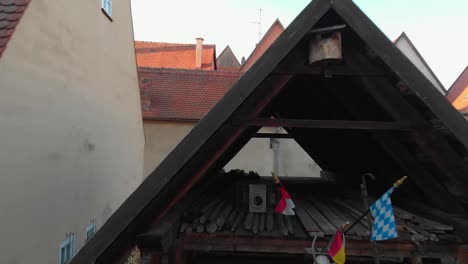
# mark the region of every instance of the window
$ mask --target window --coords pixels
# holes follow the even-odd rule
[[[101,8],[104,13],[108,16],[108,18],[112,20],[112,0],[101,0]]]
[[[86,240],[88,240],[96,231],[96,223],[94,219],[93,219],[87,227],[86,230]]]
[[[75,252],[75,236],[73,233],[69,233],[68,235],[67,233],[67,237],[60,245],[60,249],[59,264],[64,264],[68,262],[74,256]]]

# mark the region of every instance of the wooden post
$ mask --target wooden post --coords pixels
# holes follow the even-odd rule
[[[461,245],[463,246],[459,246],[457,250],[456,264],[464,264],[468,263],[468,245]]]
[[[413,256],[410,258],[411,264],[422,264],[422,261],[420,256]]]
[[[184,264],[186,263],[186,259],[185,252],[181,244],[180,243],[176,243],[173,248],[172,247],[169,253],[168,264]]]

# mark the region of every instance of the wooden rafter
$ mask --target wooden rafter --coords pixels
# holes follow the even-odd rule
[[[455,185],[451,191],[456,195],[468,199],[466,192],[456,190],[455,188],[468,188],[468,178],[464,175],[468,175],[468,166],[464,160],[455,152],[427,122],[419,113],[406,102],[398,92],[387,80],[379,78],[361,78],[361,83],[368,93],[375,98],[384,109],[396,120],[410,122],[416,125],[414,132],[414,137],[415,141],[420,148],[431,156],[433,163],[437,165],[449,178]]]
[[[419,190],[423,192],[431,203],[440,209],[450,212],[459,213],[465,213],[463,208],[455,198],[445,189],[441,185],[430,172],[429,172],[409,153],[408,149],[397,140],[390,133],[378,133],[371,131],[370,134],[371,138],[384,149],[390,157],[394,159],[399,166],[410,176],[411,180],[415,183]],[[347,98],[352,91],[348,90],[342,90],[338,91],[332,87],[330,90],[338,101],[343,105],[350,114],[356,118],[365,119],[368,117],[370,111],[368,109],[364,109],[362,104],[351,103]],[[437,192],[437,196],[433,195]]]

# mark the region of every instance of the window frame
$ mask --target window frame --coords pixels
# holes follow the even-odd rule
[[[88,241],[96,232],[96,222],[93,218],[93,220],[91,220],[89,225],[86,228],[86,241]],[[91,234],[88,232],[92,231],[92,233]]]
[[[111,0],[101,0],[101,9],[103,13],[107,16],[110,21],[113,21],[112,15],[113,11],[113,1]]]
[[[76,252],[75,251],[75,237],[74,233],[69,233],[65,236],[68,237],[60,243],[59,260],[59,264],[64,264],[69,262],[74,256]]]

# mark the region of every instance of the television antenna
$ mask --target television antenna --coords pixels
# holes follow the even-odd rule
[[[262,34],[261,30],[262,18],[262,9],[259,9],[259,20],[254,22],[250,22],[258,25],[258,42],[260,42],[261,38],[261,34]]]

